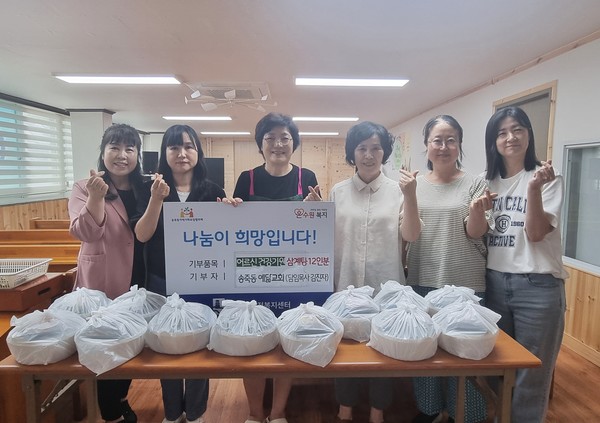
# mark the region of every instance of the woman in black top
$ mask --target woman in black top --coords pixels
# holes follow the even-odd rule
[[[314,172],[305,168],[300,168],[290,163],[291,156],[300,143],[298,128],[289,116],[276,113],[269,113],[256,124],[255,139],[260,153],[265,160],[264,164],[248,171],[242,172],[237,181],[234,193],[234,200],[226,200],[234,205],[240,200],[247,201],[302,201],[310,193],[309,186],[318,192],[318,184]],[[245,423],[262,423],[265,419],[263,401],[266,378],[244,378],[244,384],[249,406],[249,416]],[[273,423],[287,423],[285,416],[285,409],[292,382],[291,378],[280,377],[273,379],[273,398],[269,421]]]
[[[203,202],[214,201],[225,197],[225,192],[214,183],[207,179],[207,171],[199,138],[194,130],[186,125],[175,125],[167,129],[162,140],[158,173],[140,207],[146,210],[135,226],[135,232],[138,239],[146,244],[145,252],[146,264],[146,289],[166,296],[165,252],[162,205],[164,201],[171,202]],[[179,423],[185,421],[192,423],[200,423],[207,406],[209,385],[207,379],[184,380],[177,379],[163,379],[161,383],[165,416],[163,423]]]
[[[317,180],[315,174],[311,170],[299,167],[290,163],[291,156],[300,144],[300,140],[297,127],[290,117],[276,113],[270,113],[261,119],[256,126],[255,139],[260,153],[265,160],[264,164],[253,169],[242,172],[237,181],[233,197],[248,201],[302,201],[309,193],[309,187],[317,187]]]

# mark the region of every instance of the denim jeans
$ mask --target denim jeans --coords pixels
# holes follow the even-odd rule
[[[541,423],[545,421],[553,372],[562,340],[564,327],[564,317],[566,306],[564,281],[549,274],[523,274],[503,273],[488,269],[486,276],[486,306],[498,313],[502,316],[498,326],[541,360],[543,365],[539,368],[517,370],[516,379],[512,402],[512,423]]]

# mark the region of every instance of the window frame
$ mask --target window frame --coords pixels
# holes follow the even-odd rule
[[[564,264],[568,265],[575,268],[595,275],[600,276],[600,265],[592,263],[573,257],[567,256],[567,251],[570,226],[569,215],[569,206],[572,205],[571,197],[573,194],[570,190],[571,184],[573,183],[572,166],[570,166],[571,157],[570,153],[575,150],[582,150],[588,148],[600,148],[600,140],[595,142],[577,143],[564,145],[563,158],[564,179],[565,183],[564,190],[564,198],[561,221],[562,244],[563,260]],[[577,214],[577,221],[579,221],[579,214]]]

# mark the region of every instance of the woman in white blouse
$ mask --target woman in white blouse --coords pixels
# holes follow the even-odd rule
[[[416,172],[401,171],[398,183],[382,174],[381,167],[392,154],[394,138],[382,125],[366,121],[353,126],[347,134],[345,147],[347,163],[357,168],[354,176],[335,185],[330,193],[330,200],[335,202],[336,209],[335,226],[335,251],[334,284],[336,291],[344,290],[350,285],[357,287],[368,285],[378,290],[382,282],[392,279],[404,284],[404,276],[402,260],[402,240],[410,242],[418,238],[421,230],[416,197]],[[374,423],[383,422],[383,410],[391,404],[393,397],[392,379],[384,378],[361,379],[357,378],[343,378],[335,381],[337,399],[340,405],[338,416],[338,422],[352,422],[352,409],[359,401],[360,384],[368,380],[371,409],[369,422]],[[307,200],[319,200],[317,193],[312,191]]]

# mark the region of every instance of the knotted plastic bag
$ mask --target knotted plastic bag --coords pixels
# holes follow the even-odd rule
[[[49,309],[54,310],[58,309],[72,311],[84,318],[87,319],[91,316],[92,312],[97,310],[101,307],[106,307],[112,302],[102,291],[91,289],[84,287],[78,287],[77,289],[58,298],[50,305]]]
[[[93,313],[85,326],[74,336],[80,363],[95,373],[100,374],[108,371],[126,362],[140,353],[144,346],[144,338],[147,328],[147,322],[140,314],[124,309],[108,307],[103,307]]]
[[[466,287],[459,287],[452,285],[445,285],[444,287],[431,291],[424,298],[430,303],[430,313],[435,314],[441,309],[451,304],[467,302],[479,303],[481,299],[475,295],[475,291],[473,289]]]
[[[248,356],[260,354],[274,349],[280,343],[276,325],[277,319],[271,310],[258,304],[253,300],[249,302],[229,300],[222,301],[223,307],[211,331],[210,340],[207,348],[216,352],[232,356]]]
[[[435,354],[437,349],[437,342],[440,330],[426,311],[422,310],[413,304],[401,304],[396,307],[386,309],[373,318],[371,336],[367,345],[387,356],[395,359],[407,361],[416,361],[429,358]]]
[[[185,354],[200,350],[206,347],[209,342],[210,332],[217,318],[216,313],[209,307],[203,304],[191,302],[186,302],[176,293],[168,297],[166,302],[148,324],[148,330],[145,337],[146,343],[151,349],[157,352],[167,354]]]
[[[166,302],[166,297],[159,294],[148,291],[144,288],[139,288],[135,285],[130,288],[129,291],[112,300],[114,301],[108,307],[118,309],[116,308],[123,309],[135,312],[143,316],[146,320],[148,322],[158,313],[160,309]]]
[[[401,307],[400,304],[412,304],[425,311],[429,311],[429,303],[421,296],[415,292],[411,286],[403,285],[396,281],[390,280],[380,285],[381,289],[375,297],[374,300],[379,306],[381,310],[388,308],[396,307]]]
[[[450,353],[466,359],[479,360],[485,358],[493,350],[499,331],[497,324],[501,316],[486,307],[470,302],[452,304],[441,309],[432,319],[438,324],[441,330],[439,341],[440,347]]]
[[[277,322],[281,345],[285,353],[299,360],[316,366],[325,367],[333,358],[337,350],[338,345],[343,336],[344,328],[342,324],[334,314],[320,306],[316,306],[310,302],[293,309],[283,312]]]
[[[74,339],[75,333],[86,324],[85,319],[73,312],[59,309],[41,311],[37,310],[19,318],[11,317],[11,326],[15,326],[9,333],[6,340],[9,350],[19,364],[34,365],[55,363],[72,355],[76,350]]]
[[[379,307],[372,298],[374,288],[367,286],[356,288],[352,284],[345,290],[334,293],[323,303],[323,308],[331,312],[338,317],[344,328],[343,338],[352,339],[361,342],[365,342],[369,340],[371,328],[371,320],[379,311]]]

